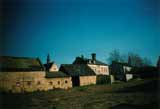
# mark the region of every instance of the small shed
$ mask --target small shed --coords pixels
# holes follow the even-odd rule
[[[45,84],[46,82],[46,87],[49,89],[68,89],[72,87],[72,85],[71,76],[68,75],[60,71],[56,71],[52,72],[46,72],[46,77],[45,75],[46,80]]]

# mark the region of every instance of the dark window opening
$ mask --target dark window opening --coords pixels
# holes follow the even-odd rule
[[[20,86],[20,82],[16,82],[16,86]]]
[[[67,79],[66,81],[65,79],[65,83],[68,83]]]
[[[39,81],[38,80],[37,85],[40,85],[42,83]]]
[[[51,85],[54,83],[51,81],[48,83]]]
[[[29,87],[31,85],[31,81],[28,81],[27,84]]]

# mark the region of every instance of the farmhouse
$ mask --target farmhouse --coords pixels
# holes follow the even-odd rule
[[[73,86],[80,86],[92,84],[106,83],[110,82],[109,68],[108,65],[102,62],[97,60],[96,58],[96,54],[94,52],[91,59],[85,58],[83,57],[85,56],[77,57],[76,56],[75,62],[74,60],[73,64],[61,65],[60,70],[61,71],[71,76],[72,76],[72,82]]]
[[[19,57],[1,56],[0,59],[0,65],[1,63],[0,70],[0,90],[8,92],[27,92],[47,90],[57,88],[62,88],[66,89],[72,87],[71,81],[71,77],[67,76],[61,72],[48,72],[46,73],[43,65],[39,59],[37,58]],[[52,74],[53,73],[55,74]]]
[[[96,54],[94,53],[91,54],[92,58],[90,59],[82,57],[84,56],[78,57],[77,56],[74,62],[72,63],[76,65],[79,64],[83,64],[88,66],[94,71],[96,75],[109,75],[109,66],[106,64],[96,59]]]
[[[113,61],[111,65],[110,66],[110,70],[112,75],[114,75],[115,79],[120,80],[127,81],[133,78],[133,75],[128,73],[131,71],[132,67],[129,63],[124,63]]]

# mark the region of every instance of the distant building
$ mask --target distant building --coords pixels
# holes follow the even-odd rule
[[[128,73],[132,74],[135,78],[139,77],[137,78],[159,78],[160,77],[160,73],[159,75],[157,67],[153,66],[146,66],[142,67],[137,67],[133,68],[131,72]]]
[[[126,81],[132,79],[133,77],[133,75],[128,73],[131,71],[132,67],[132,66],[127,63],[124,63],[113,61],[111,65],[110,66],[110,70],[112,75],[114,75],[115,79],[120,80]]]
[[[159,58],[157,62],[157,68],[160,73],[160,55]]]
[[[44,65],[46,71],[52,71],[50,72],[58,71],[58,68],[55,62],[54,61],[50,62],[50,57],[48,53],[47,59],[47,63],[45,64]]]
[[[159,74],[160,70],[160,56],[157,62],[157,66],[153,66],[151,65],[140,67],[136,67],[132,68],[131,72],[128,73],[131,74],[135,77],[142,78],[159,78],[160,76],[160,72]]]
[[[49,72],[45,72],[44,66],[38,58],[19,57],[1,56],[0,57],[0,89],[1,91],[12,92],[29,92],[41,90],[47,90],[57,88],[61,88],[65,89],[70,88],[72,87],[71,78],[72,77],[67,76],[61,72],[54,72],[54,74],[52,74]]]
[[[109,66],[106,64],[96,59],[96,54],[94,53],[90,54],[92,55],[92,58],[90,59],[82,57],[84,56],[78,57],[76,57],[75,61],[72,63],[76,65],[79,64],[79,65],[82,64],[89,66],[95,73],[97,75],[109,75]]]

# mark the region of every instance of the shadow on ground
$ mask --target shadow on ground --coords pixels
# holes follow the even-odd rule
[[[125,88],[123,88],[115,92],[124,92],[122,93],[129,92],[149,92],[158,93],[159,91],[159,87],[160,81],[158,80],[153,80],[146,83],[142,84],[140,84],[138,85]]]
[[[154,103],[142,105],[126,104],[120,104],[113,107],[110,109],[160,109],[160,107],[157,101],[157,104],[155,101]]]

